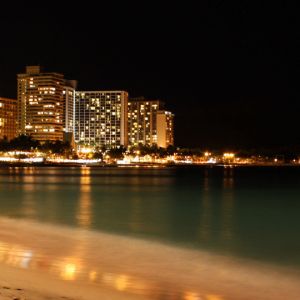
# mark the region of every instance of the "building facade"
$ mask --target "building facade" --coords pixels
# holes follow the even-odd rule
[[[174,144],[174,114],[168,111],[162,110],[157,112],[157,146],[162,148],[166,148],[169,146],[173,146]]]
[[[104,148],[108,149],[117,148],[121,146],[127,146],[128,142],[127,131],[127,117],[128,93],[124,91],[77,91],[75,98],[75,142],[79,145]]]
[[[65,83],[63,90],[64,104],[63,125],[63,131],[67,133],[74,133],[75,131],[75,96],[77,84],[77,81],[73,80],[66,80]]]
[[[10,140],[16,137],[16,133],[17,109],[17,101],[14,99],[4,98],[0,97],[0,139],[6,138]]]
[[[139,98],[131,98],[128,103],[128,140],[130,146],[137,146],[140,144],[149,146],[157,144],[157,121],[156,117],[157,115],[157,111],[162,108],[163,104],[160,100],[147,100],[142,97]]]
[[[63,75],[58,73],[42,73],[39,66],[26,66],[26,74],[18,74],[18,87],[17,110],[18,118],[17,122],[18,130],[17,129],[18,134],[32,135],[32,138],[42,142],[47,141],[63,140],[63,125],[64,103],[64,96],[63,94],[65,81]]]

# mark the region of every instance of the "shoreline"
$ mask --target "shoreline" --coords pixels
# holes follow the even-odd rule
[[[89,300],[104,299],[195,299],[236,300],[240,299],[275,300],[283,299],[296,300],[300,292],[299,282],[300,276],[299,270],[258,263],[254,261],[212,254],[205,251],[183,249],[154,242],[104,233],[95,232],[29,221],[9,219],[0,217],[0,299],[10,299],[8,294],[14,294],[21,299],[56,299],[60,298]]]
[[[0,162],[0,168],[21,167],[53,167],[72,168],[76,167],[79,168],[83,167],[102,168],[155,168],[159,169],[166,168],[198,168],[205,167],[216,168],[220,167],[227,168],[244,168],[259,167],[263,168],[272,167],[272,168],[279,167],[285,167],[300,168],[300,164],[290,163],[265,163],[243,164],[219,164],[203,163],[199,164],[195,163],[188,164],[172,163],[167,164],[151,163],[144,163],[120,164],[102,164],[104,163],[97,164],[93,163],[89,164],[69,163],[35,163],[15,162],[11,163],[5,162]]]

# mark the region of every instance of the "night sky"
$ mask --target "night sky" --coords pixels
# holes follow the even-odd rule
[[[199,7],[185,6],[185,2],[161,6],[151,1],[149,5],[108,4],[100,3],[99,7],[93,6],[92,2],[87,1],[78,6],[63,7],[54,2],[46,2],[37,6],[28,7],[23,4],[14,4],[14,8],[1,9],[0,28],[1,37],[0,52],[0,96],[16,97],[16,74],[24,71],[26,65],[39,64],[47,71],[62,72],[68,79],[78,79],[80,90],[126,89],[132,97],[143,96],[165,101],[166,107],[175,113],[175,141],[178,146],[227,149],[293,146],[300,144],[299,64],[300,60],[299,25],[295,10],[279,2],[274,1],[267,5],[262,2],[258,5],[250,1],[198,1]]]

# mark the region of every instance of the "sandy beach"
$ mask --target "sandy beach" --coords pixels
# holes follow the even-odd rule
[[[63,299],[67,300],[86,299],[96,300],[97,299],[110,299],[114,300],[121,299],[144,299],[131,294],[130,297],[125,295],[121,295],[113,290],[80,284],[73,284],[69,282],[57,280],[40,272],[30,271],[29,273],[27,270],[17,269],[1,264],[0,267],[1,272],[0,277],[0,300],[52,300]]]
[[[300,291],[299,281],[300,277],[299,271],[276,266],[264,265],[251,261],[227,257],[206,252],[164,245],[154,241],[147,241],[115,235],[74,229],[31,222],[0,218],[0,299],[87,299],[155,299],[210,300],[236,300],[241,299],[250,300],[286,299],[293,300],[299,299]]]

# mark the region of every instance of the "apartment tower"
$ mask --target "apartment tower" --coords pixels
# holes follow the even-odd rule
[[[174,144],[174,114],[168,111],[162,110],[157,112],[157,146],[162,148],[166,148],[169,146],[173,146]]]
[[[130,98],[128,105],[128,138],[130,146],[137,146],[140,144],[150,146],[157,143],[157,122],[156,118],[158,110],[162,108],[163,104],[160,100],[146,100],[143,96],[138,98]]]
[[[127,115],[128,93],[124,91],[77,91],[75,99],[75,142],[80,146],[85,146],[105,148],[107,149],[118,148],[121,146],[127,146]]]
[[[26,66],[26,74],[18,74],[18,84],[17,113],[18,117],[17,122],[17,130],[18,134],[32,135],[32,138],[42,142],[47,141],[63,140],[63,131],[64,101],[64,88],[65,84],[64,75],[57,73],[47,73],[41,72],[40,66]]]
[[[10,140],[16,137],[16,131],[17,111],[17,101],[14,99],[4,98],[0,97],[0,139],[6,138]]]

